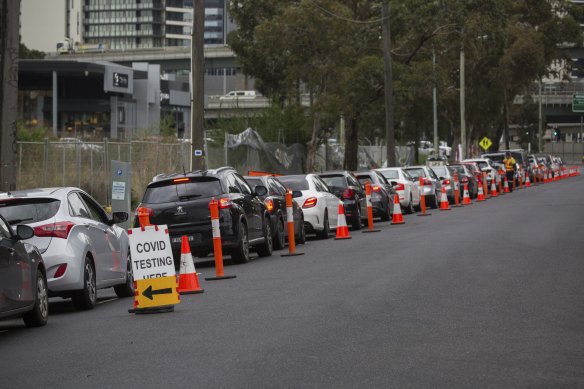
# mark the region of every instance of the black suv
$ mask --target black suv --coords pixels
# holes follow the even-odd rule
[[[338,171],[329,171],[317,174],[327,185],[333,194],[343,201],[345,215],[348,222],[353,229],[361,229],[363,221],[367,219],[367,213],[366,196],[365,191],[354,174],[348,171],[342,170]]]
[[[259,196],[265,195],[268,189],[263,186],[256,186],[253,192],[245,180],[231,167],[224,167],[213,170],[199,171],[181,174],[163,175],[156,176],[146,189],[140,206],[149,213],[151,223],[157,225],[167,224],[176,268],[180,265],[181,239],[183,235],[188,236],[192,253],[200,257],[205,257],[213,251],[213,243],[209,203],[213,197],[219,202],[219,215],[222,246],[225,254],[230,254],[233,261],[239,263],[246,263],[249,259],[250,246],[256,249],[259,256],[270,256],[272,252],[272,234],[270,226],[270,217],[265,205]],[[136,218],[135,225],[139,225]]]

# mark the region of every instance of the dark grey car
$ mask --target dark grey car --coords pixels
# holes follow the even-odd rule
[[[30,238],[34,235],[34,231],[31,227],[24,225],[18,225],[15,233],[7,221],[0,215],[0,319],[16,317],[21,316],[27,326],[31,327],[42,326],[46,324],[48,319],[48,294],[44,263],[37,247],[22,241]]]

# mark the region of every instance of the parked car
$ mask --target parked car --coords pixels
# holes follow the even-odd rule
[[[46,270],[42,257],[37,247],[24,241],[34,237],[34,231],[32,227],[25,225],[16,225],[16,234],[4,217],[0,216],[0,319],[6,319],[20,316],[28,327],[44,326],[48,320],[48,300]]]
[[[343,201],[345,216],[349,225],[354,229],[359,230],[362,226],[362,221],[367,219],[367,208],[365,191],[354,174],[348,171],[341,170],[339,171],[330,171],[317,174],[325,183],[331,192],[336,196]]]
[[[302,209],[304,216],[304,222],[306,233],[314,233],[319,239],[327,239],[331,229],[336,229],[338,218],[338,206],[342,203],[340,199],[333,194],[321,178],[315,174],[308,174],[304,175],[294,175],[278,177],[278,180],[287,188],[293,191],[293,195],[294,199]]]
[[[274,249],[283,249],[288,235],[286,201],[286,189],[276,178],[269,176],[246,176],[245,179],[251,187],[253,192],[256,192],[256,187],[263,186],[267,188],[267,193],[258,197],[263,200],[270,215],[272,236]],[[294,200],[292,203],[293,207],[294,227],[295,243],[303,244],[306,240],[304,225],[304,218],[303,213],[299,205]]]
[[[387,221],[391,219],[393,215],[394,196],[396,195],[396,192],[392,185],[388,182],[382,174],[374,170],[370,170],[368,171],[356,172],[355,175],[363,187],[368,181],[371,185],[371,199],[373,216],[381,218],[381,220]]]
[[[178,269],[180,265],[180,253],[182,236],[187,235],[192,254],[204,258],[213,251],[213,240],[209,207],[210,202],[214,197],[219,203],[220,231],[223,251],[236,263],[245,263],[249,261],[251,248],[255,249],[260,257],[272,255],[273,246],[270,215],[260,196],[266,195],[267,188],[258,184],[253,191],[243,177],[230,167],[223,167],[217,169],[156,176],[154,180],[147,185],[142,201],[138,207],[149,214],[151,223],[157,225],[164,224],[168,226],[175,267]]]
[[[466,159],[462,161],[464,163],[468,162],[472,162],[476,163],[481,172],[487,172],[487,186],[490,187],[492,180],[495,179],[495,184],[498,185],[500,180],[500,176],[497,168],[494,164],[492,160],[488,158],[476,158],[472,159]]]
[[[417,181],[419,188],[419,182],[421,176],[424,184],[422,188],[420,188],[425,197],[426,204],[432,208],[438,208],[440,199],[442,184],[438,176],[427,166],[413,166],[404,168],[405,171]]]
[[[381,168],[376,170],[379,172],[391,183],[399,197],[400,202],[400,206],[404,209],[404,213],[409,214],[413,213],[415,209],[419,210],[420,204],[420,193],[419,188],[412,176],[405,172],[403,168],[396,167],[392,168]]]
[[[446,192],[447,198],[450,204],[454,204],[455,202],[454,198],[455,188],[460,191],[460,187],[455,184],[453,174],[451,170],[449,170],[448,165],[439,165],[431,167],[432,171],[439,177],[442,186]]]
[[[454,171],[456,171],[458,175],[458,179],[460,184],[460,188],[459,193],[461,201],[463,197],[464,186],[465,184],[468,186],[469,194],[470,198],[476,198],[478,194],[478,188],[479,182],[475,175],[470,171],[469,167],[463,164],[452,164],[448,166],[450,168],[454,175]]]
[[[124,229],[116,225],[127,220],[129,215],[125,212],[115,212],[111,219],[90,195],[78,188],[70,187],[30,189],[0,195],[0,214],[12,225],[28,225],[34,229],[34,237],[28,241],[38,248],[44,259],[49,295],[72,299],[74,306],[78,309],[91,309],[96,305],[97,289],[113,287],[118,297],[129,297],[134,295],[128,236]]]

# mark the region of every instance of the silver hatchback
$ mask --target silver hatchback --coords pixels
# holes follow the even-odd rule
[[[34,236],[28,242],[38,247],[45,262],[47,283],[50,296],[71,297],[76,309],[92,309],[96,303],[97,289],[113,287],[118,297],[128,297],[134,294],[127,232],[116,224],[127,220],[128,214],[124,212],[116,212],[111,219],[96,201],[88,194],[80,189],[72,187],[31,189],[0,194],[0,214],[12,225],[25,224],[34,229]]]

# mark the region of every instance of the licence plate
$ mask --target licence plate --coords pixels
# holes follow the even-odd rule
[[[195,234],[193,235],[188,235],[188,241],[191,242],[196,243],[200,243],[201,241],[201,235],[199,234]],[[182,236],[177,236],[179,237],[172,237],[171,239],[171,243],[181,243],[182,241]]]

